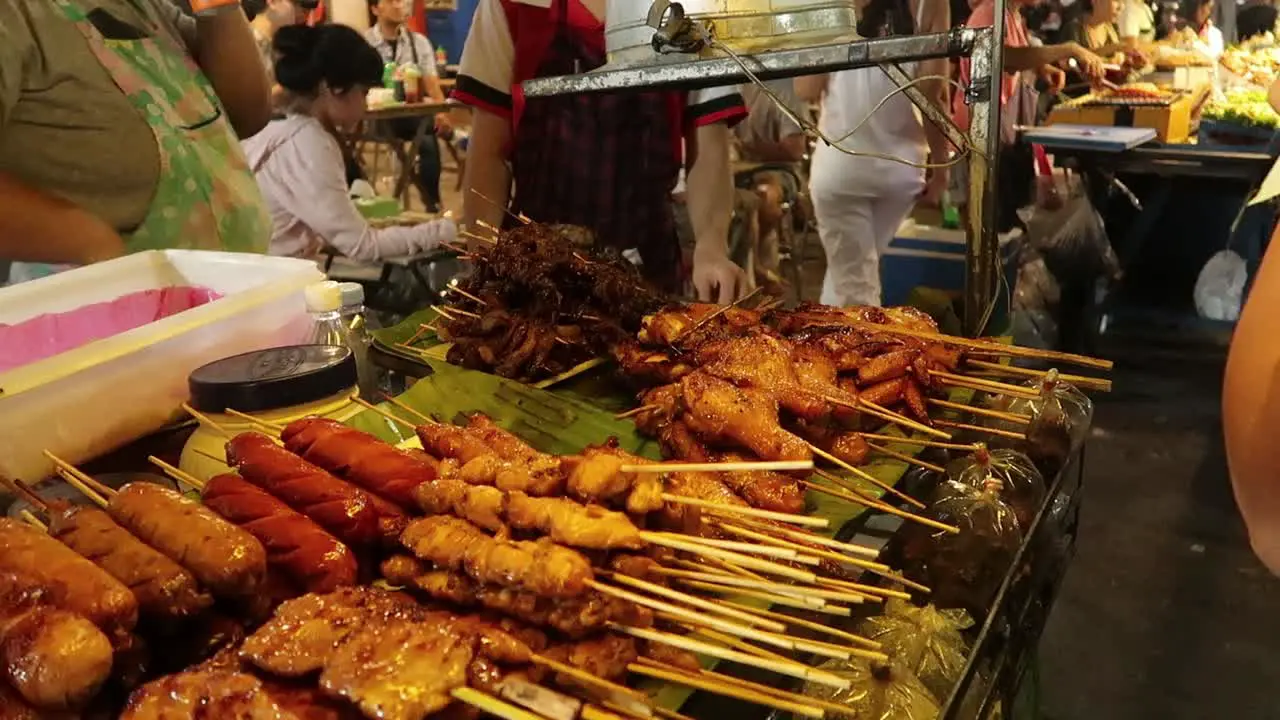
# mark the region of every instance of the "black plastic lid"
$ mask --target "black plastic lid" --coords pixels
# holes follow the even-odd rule
[[[355,387],[357,383],[356,363],[350,350],[346,347],[331,345],[301,345],[267,349],[234,356],[206,364],[191,373],[188,380],[191,405],[199,411],[220,413],[230,408],[243,412],[263,411],[295,406],[317,401]]]

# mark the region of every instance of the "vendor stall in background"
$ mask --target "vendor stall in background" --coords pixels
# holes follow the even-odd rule
[[[1147,47],[1152,65],[1114,87],[1100,89],[1055,107],[1048,116],[1048,128],[1029,133],[1027,138],[1043,145],[1061,167],[1078,174],[1088,196],[1102,217],[1118,263],[1111,277],[1087,276],[1063,299],[1062,340],[1073,348],[1091,348],[1098,334],[1116,323],[1203,336],[1188,319],[1197,314],[1214,322],[1235,320],[1246,279],[1213,285],[1211,277],[1244,278],[1256,270],[1275,221],[1272,206],[1246,207],[1275,161],[1277,116],[1267,103],[1267,90],[1274,79],[1280,55],[1262,36],[1247,45],[1228,46],[1215,61],[1199,37],[1185,29]],[[1138,132],[1121,136],[1102,128],[1131,128]],[[1212,322],[1199,329],[1215,334]],[[1214,267],[1231,269],[1225,276]]]

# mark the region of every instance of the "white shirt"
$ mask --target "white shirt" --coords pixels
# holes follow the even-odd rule
[[[922,120],[917,109],[903,93],[895,94],[863,123],[874,107],[895,89],[895,85],[879,67],[869,67],[830,74],[821,107],[819,127],[826,136],[835,142],[858,127],[857,131],[838,143],[841,149],[897,157],[917,163],[925,163],[928,152]],[[923,184],[924,170],[885,159],[853,156],[820,141],[814,151],[811,166],[811,186],[851,195],[874,197],[901,194],[917,195]]]
[[[391,257],[406,257],[433,249],[456,238],[456,227],[452,220],[438,220],[408,227],[372,228],[350,200],[342,154],[336,139],[314,118],[304,115],[291,115],[271,122],[261,132],[243,142],[245,153],[261,189],[272,219],[272,238],[268,254],[299,257],[315,257],[326,244],[354,260],[376,261]]]
[[[1146,0],[1122,0],[1122,5],[1116,22],[1119,38],[1133,37],[1148,41],[1153,40],[1155,35],[1154,20],[1154,15]]]
[[[420,67],[424,76],[438,76],[434,49],[429,40],[424,35],[412,31],[403,25],[399,27],[397,35],[393,40],[384,38],[380,26],[375,24],[365,32],[365,39],[378,52],[384,64],[394,62],[398,65],[413,63]]]

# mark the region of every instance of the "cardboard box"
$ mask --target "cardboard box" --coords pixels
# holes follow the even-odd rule
[[[1195,91],[1183,94],[1166,106],[1105,106],[1085,104],[1094,96],[1085,96],[1057,106],[1051,111],[1045,125],[1070,124],[1149,128],[1156,130],[1158,139],[1165,143],[1185,143],[1191,135],[1191,117],[1199,108],[1207,91],[1208,86],[1202,86]]]

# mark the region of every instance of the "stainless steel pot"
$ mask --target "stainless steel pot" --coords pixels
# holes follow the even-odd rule
[[[715,36],[735,52],[752,52],[818,45],[856,37],[856,0],[679,0],[685,15],[696,22],[709,22],[714,28]],[[651,64],[659,58],[651,43],[656,29],[648,23],[653,0],[607,0],[606,43],[611,67]],[[717,50],[703,50],[703,56],[722,55]]]

